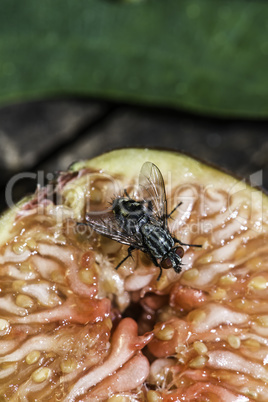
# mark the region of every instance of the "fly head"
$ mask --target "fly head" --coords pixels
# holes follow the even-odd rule
[[[181,270],[182,258],[184,254],[184,249],[180,246],[179,246],[171,249],[163,258],[161,262],[161,267],[164,269],[168,269],[173,268],[176,273],[179,273]]]

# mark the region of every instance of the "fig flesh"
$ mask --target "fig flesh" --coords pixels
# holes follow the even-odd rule
[[[0,223],[0,400],[15,401],[166,401],[268,401],[268,395],[268,279],[267,260],[268,198],[262,192],[233,177],[184,155],[174,152],[143,149],[124,149],[110,152],[88,161],[75,162],[68,172],[61,173],[54,184],[38,191],[2,216]],[[127,246],[96,233],[85,223],[85,216],[89,211],[99,216],[109,213],[111,200],[127,191],[134,199],[139,199],[138,175],[141,167],[146,160],[156,164],[164,176],[168,212],[178,206],[168,223],[170,232],[184,243],[201,244],[202,248],[185,247],[181,274],[166,268],[158,282],[159,270],[145,254],[138,250],[116,270],[119,262],[127,256]]]

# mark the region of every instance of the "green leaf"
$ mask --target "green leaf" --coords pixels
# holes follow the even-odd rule
[[[181,108],[201,113],[230,116],[268,117],[268,3],[261,0],[151,0],[118,2],[106,0],[28,0],[20,1],[2,0],[0,7],[0,103],[57,95],[81,95]]]

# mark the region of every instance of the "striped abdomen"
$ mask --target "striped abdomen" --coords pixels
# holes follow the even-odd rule
[[[156,226],[148,223],[142,226],[140,230],[143,236],[143,241],[145,246],[152,255],[156,258],[161,258],[171,250],[174,245],[174,241],[168,231],[159,226]]]

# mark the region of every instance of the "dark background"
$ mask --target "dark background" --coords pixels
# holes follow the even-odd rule
[[[89,159],[101,153],[115,148],[136,146],[170,148],[189,153],[193,156],[228,170],[249,181],[251,174],[262,171],[262,183],[257,183],[268,189],[267,165],[268,161],[268,120],[232,119],[214,118],[176,110],[117,103],[94,99],[67,98],[44,100],[5,106],[0,109],[0,167],[1,171],[0,182],[1,189],[0,210],[3,211],[7,207],[5,190],[8,183],[13,188],[12,197],[15,202],[23,196],[34,191],[42,174],[37,181],[30,173],[44,172],[44,177],[55,171],[66,170],[71,163],[80,159]]]
[[[169,148],[184,152],[225,169],[249,181],[255,172],[254,183],[268,188],[267,164],[268,160],[268,2],[261,0],[87,0],[65,0],[38,2],[34,0],[13,3],[9,0],[1,0],[0,8],[0,212],[7,208],[7,194],[9,198],[8,206],[25,195],[34,191],[37,185],[44,185],[47,179],[53,178],[52,172],[67,169],[70,164],[80,159],[88,159],[114,148],[135,146]]]

